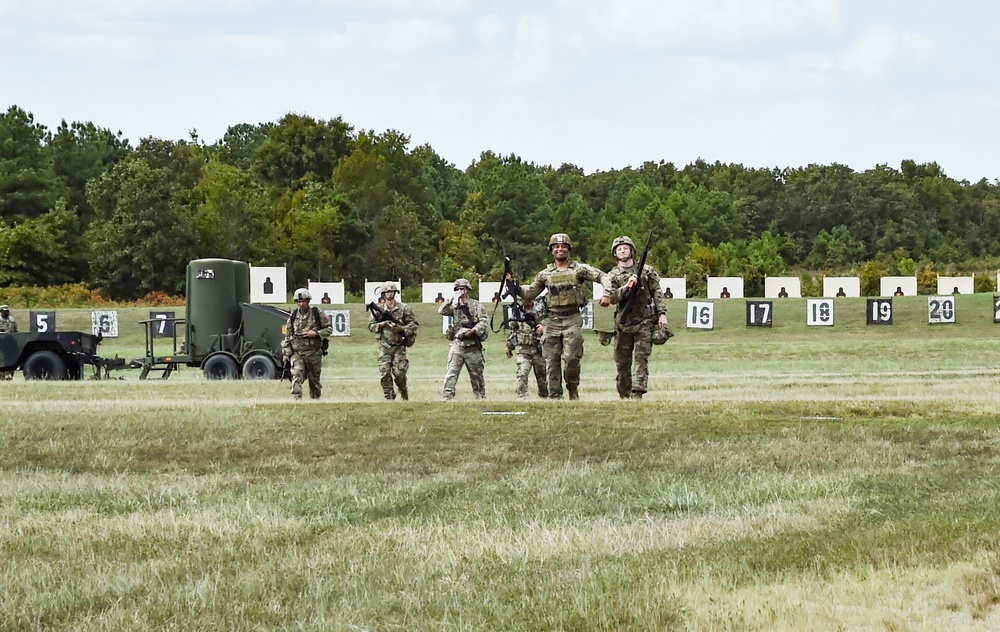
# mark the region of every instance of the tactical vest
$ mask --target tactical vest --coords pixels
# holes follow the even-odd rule
[[[581,307],[587,303],[582,288],[578,285],[575,266],[571,263],[569,268],[564,271],[558,271],[553,265],[547,281],[548,293],[548,306],[552,308]]]

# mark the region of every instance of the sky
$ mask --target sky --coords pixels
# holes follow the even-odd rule
[[[590,173],[667,160],[680,168],[699,159],[766,169],[838,163],[860,172],[883,164],[899,169],[901,161],[935,162],[955,180],[1000,180],[1000,90],[995,63],[1000,57],[1000,2],[899,0],[337,0],[0,0],[0,107],[19,106],[51,130],[63,120],[87,122],[122,133],[135,144],[142,138],[220,140],[231,125],[276,122],[290,112],[326,121],[340,116],[357,130],[396,130],[410,137],[411,148],[425,144],[462,170],[488,150],[540,165],[573,164]]]

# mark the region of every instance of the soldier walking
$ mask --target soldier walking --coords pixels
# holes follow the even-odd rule
[[[523,301],[519,319],[508,320],[509,332],[506,344],[506,356],[510,359],[517,352],[516,367],[516,396],[520,399],[528,399],[528,376],[533,372],[537,383],[538,397],[548,398],[547,378],[545,372],[545,361],[542,354],[541,341],[544,330],[541,320],[544,316],[544,298],[534,303],[530,300]]]
[[[541,344],[546,365],[547,385],[549,398],[558,399],[563,398],[563,379],[571,401],[579,398],[580,364],[584,351],[582,331],[583,320],[580,310],[587,302],[582,285],[585,281],[604,283],[604,273],[590,265],[569,260],[572,245],[569,236],[564,233],[556,233],[549,238],[549,248],[554,261],[537,274],[529,287],[516,287],[514,293],[528,300],[533,300],[544,290],[548,290],[548,307],[543,323],[545,333]],[[513,280],[509,273],[505,278]]]
[[[332,326],[327,315],[315,307],[310,307],[311,294],[305,287],[295,290],[294,297],[296,308],[290,316],[286,329],[285,337],[282,343],[282,350],[286,362],[290,362],[292,380],[291,393],[294,400],[302,399],[302,383],[308,379],[310,399],[320,399],[322,387],[320,379],[324,352],[323,343],[332,333]]]
[[[474,395],[478,399],[485,399],[485,385],[484,376],[485,360],[483,352],[483,342],[488,338],[489,328],[486,308],[478,301],[469,296],[472,286],[467,279],[461,278],[456,280],[454,285],[455,297],[439,306],[439,314],[453,317],[453,324],[448,330],[447,336],[451,343],[448,358],[448,363],[443,390],[443,397],[447,400],[454,399],[458,377],[463,366],[467,369]]]
[[[404,401],[408,400],[407,374],[409,365],[405,348],[413,344],[419,324],[411,307],[405,303],[395,300],[399,290],[395,283],[389,281],[379,289],[381,308],[381,314],[372,308],[368,326],[369,330],[374,333],[379,347],[378,366],[381,384],[385,399],[393,400],[397,397],[393,384],[398,388],[400,398]]]
[[[657,271],[647,264],[643,266],[640,279],[635,257],[635,245],[629,236],[619,236],[612,243],[612,253],[619,263],[607,274],[606,287],[610,295],[602,298],[600,304],[605,307],[612,303],[616,305],[615,320],[614,353],[617,371],[616,385],[620,398],[640,400],[648,388],[648,361],[654,343],[664,342],[671,335],[667,326],[667,309]],[[633,287],[637,289],[626,317],[621,316],[627,294]]]

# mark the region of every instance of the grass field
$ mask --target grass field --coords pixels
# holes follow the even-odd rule
[[[610,350],[588,337],[581,402],[515,401],[512,361],[504,358],[500,333],[488,340],[487,401],[474,402],[464,375],[457,402],[438,402],[447,347],[430,306],[417,306],[423,329],[411,353],[412,402],[384,402],[377,381],[374,344],[352,305],[353,337],[335,340],[324,369],[324,400],[293,404],[280,382],[207,382],[191,367],[165,380],[138,381],[135,371],[107,381],[0,383],[0,630],[271,629],[336,630],[991,630],[1000,628],[1000,452],[998,343],[990,295],[959,296],[957,324],[927,326],[927,297],[897,300],[893,326],[867,327],[863,300],[838,301],[835,328],[805,327],[805,300],[775,301],[774,328],[746,329],[742,301],[718,303],[715,331],[685,330],[680,300],[671,318],[677,337],[653,353],[651,394],[642,402],[618,402]],[[140,356],[143,339],[125,323],[146,315],[123,311],[121,339],[105,341],[104,355]],[[59,312],[60,327],[89,320],[89,310]]]

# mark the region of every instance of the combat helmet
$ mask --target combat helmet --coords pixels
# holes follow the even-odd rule
[[[472,290],[472,286],[469,280],[464,278],[460,278],[455,281],[454,286],[454,290],[457,291],[461,288],[467,289],[471,291]]]
[[[381,285],[378,291],[380,297],[381,296],[389,292],[394,292],[399,293],[398,287],[396,283],[391,281]]]
[[[572,243],[570,238],[568,234],[564,233],[556,233],[551,235],[548,242],[548,246],[551,252],[553,246],[557,244],[565,244],[568,248],[572,249]]]
[[[311,294],[308,289],[304,288],[300,288],[295,291],[293,296],[295,301],[304,300],[312,300]]]
[[[655,327],[652,334],[651,340],[654,345],[662,345],[675,335],[668,327]]]
[[[631,238],[627,236],[619,236],[613,240],[611,251],[613,256],[615,255],[615,252],[618,246],[625,244],[629,245],[631,247],[633,255],[635,254],[636,250],[635,245]]]

